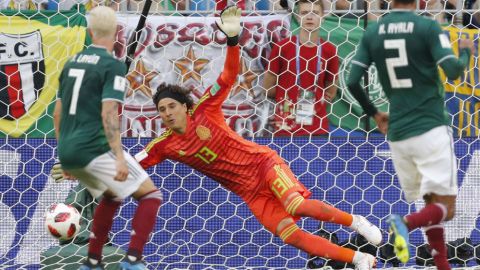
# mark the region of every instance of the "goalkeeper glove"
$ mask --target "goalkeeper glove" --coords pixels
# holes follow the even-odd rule
[[[242,10],[235,6],[231,6],[224,9],[220,14],[220,22],[216,22],[217,27],[227,36],[227,46],[236,46],[238,43],[238,37],[241,29],[240,20]]]
[[[60,162],[57,160],[54,164],[50,172],[50,176],[53,178],[56,183],[59,183],[65,180],[63,174],[63,170]]]

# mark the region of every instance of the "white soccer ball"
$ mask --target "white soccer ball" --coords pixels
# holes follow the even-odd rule
[[[63,203],[59,203],[53,204],[47,209],[45,216],[45,225],[48,232],[54,237],[60,240],[67,240],[71,239],[79,232],[80,228],[80,220],[81,216],[77,209],[70,205],[67,205]]]

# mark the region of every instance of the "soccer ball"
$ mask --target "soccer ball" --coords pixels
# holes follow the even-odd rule
[[[80,228],[80,218],[81,216],[77,209],[70,205],[67,205],[63,203],[56,204],[52,204],[47,210],[45,216],[45,225],[48,232],[54,237],[60,240],[67,240],[71,239],[79,232]]]

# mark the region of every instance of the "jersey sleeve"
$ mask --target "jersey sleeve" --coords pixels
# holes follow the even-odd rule
[[[194,112],[199,111],[209,112],[215,114],[220,114],[223,119],[223,115],[221,110],[221,106],[228,96],[232,87],[236,81],[239,72],[240,58],[240,50],[238,45],[236,46],[227,46],[227,56],[225,60],[224,69],[218,78],[215,84],[211,86],[207,89],[194,108]]]
[[[125,64],[119,61],[115,60],[107,69],[105,74],[105,78],[102,95],[102,101],[109,100],[115,100],[123,103],[126,86],[126,81],[125,77],[126,73],[126,68]]]
[[[59,77],[58,78],[58,89],[56,97],[61,100],[63,92],[62,87],[62,82],[64,79],[65,65],[61,72]]]
[[[159,163],[166,159],[161,151],[164,147],[159,139],[163,139],[160,137],[158,138],[153,140],[141,151],[134,156],[137,161],[142,167],[142,168],[146,169]]]
[[[377,109],[366,94],[360,84],[361,79],[366,69],[368,69],[372,61],[368,44],[369,37],[370,35],[368,30],[372,28],[367,28],[366,32],[362,38],[355,55],[351,62],[351,66],[349,76],[347,82],[347,86],[348,90],[352,93],[353,97],[358,101],[361,106],[363,110],[368,116],[372,116],[377,113]]]
[[[437,65],[440,65],[444,61],[450,58],[456,58],[452,50],[451,44],[449,39],[447,35],[443,31],[440,26],[438,22],[432,20],[430,27],[425,35],[427,38],[427,42],[433,57],[433,58]]]
[[[328,59],[326,59],[326,69],[327,73],[325,75],[325,81],[334,82],[337,76],[339,67],[339,60],[337,54],[336,47],[332,45],[331,45],[327,48],[329,48],[329,52],[327,55]]]
[[[372,61],[372,59],[369,48],[369,44],[368,42],[370,39],[370,28],[371,30],[370,26],[365,32],[357,48],[356,53],[351,62],[352,65],[357,65],[365,69],[367,69],[370,65]]]
[[[273,43],[272,48],[269,59],[268,67],[268,71],[269,71],[274,74],[278,75],[280,70],[280,46],[279,46],[275,43]]]

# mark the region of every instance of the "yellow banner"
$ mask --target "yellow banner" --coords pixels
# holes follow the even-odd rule
[[[458,80],[448,82],[445,75],[440,68],[441,80],[445,82],[445,88],[446,92],[454,92],[459,94],[480,96],[480,70],[475,61],[479,54],[478,49],[478,41],[475,41],[477,46],[477,50],[470,58],[469,65],[466,69],[465,77],[461,76]],[[449,36],[452,44],[452,48],[454,52],[458,55],[458,40],[461,38],[466,39],[477,40],[480,34],[480,30],[476,29],[461,29],[454,27],[450,26],[444,28]]]
[[[0,66],[2,70],[0,81],[7,85],[0,86],[1,90],[0,97],[1,101],[0,106],[0,131],[9,136],[17,137],[23,135],[46,111],[49,104],[54,101],[58,86],[58,77],[65,62],[72,56],[84,48],[86,31],[84,26],[64,27],[60,25],[52,26],[40,21],[29,19],[19,16],[0,16]]]
[[[454,81],[449,81],[440,68],[441,79],[445,82],[446,99],[446,106],[452,118],[453,122],[454,135],[459,137],[468,136],[476,137],[480,136],[480,70],[476,61],[478,57],[478,38],[480,34],[480,30],[468,29],[460,29],[453,27],[447,27],[445,29],[450,38],[453,50],[458,56],[458,40],[461,38],[474,40],[476,51],[471,57],[465,72],[460,78]]]

